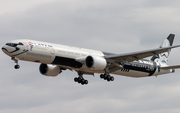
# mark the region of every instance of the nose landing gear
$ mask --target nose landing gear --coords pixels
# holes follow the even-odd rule
[[[19,65],[15,65],[14,67],[15,69],[19,69],[21,67]]]
[[[18,65],[18,59],[13,57],[11,59],[15,61],[16,65],[14,67],[15,69],[19,69],[20,67],[20,65]]]

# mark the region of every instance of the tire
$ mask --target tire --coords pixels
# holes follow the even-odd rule
[[[109,75],[107,75],[107,80],[110,80],[111,76]]]
[[[19,69],[21,67],[19,65],[15,65],[14,67],[15,69]]]
[[[84,85],[83,81],[81,84]]]
[[[103,73],[102,75],[101,73],[100,78],[103,79],[104,77]]]
[[[78,83],[81,83],[81,79],[82,78],[78,77]]]
[[[78,78],[74,78],[74,81],[77,82],[78,82]]]
[[[107,75],[105,73],[104,78],[104,80],[107,80]]]
[[[111,76],[109,75],[107,75],[107,81],[110,82],[111,80]]]
[[[82,78],[81,83],[84,84],[85,80],[83,79]]]
[[[87,85],[88,84],[88,80],[85,80],[84,83],[85,84]]]
[[[111,81],[114,81],[114,77],[112,75],[110,78]]]

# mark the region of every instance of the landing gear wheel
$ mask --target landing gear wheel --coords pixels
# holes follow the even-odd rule
[[[101,73],[100,78],[103,79],[104,77],[103,73],[102,75]]]
[[[85,80],[84,83],[85,84],[87,85],[88,84],[88,80]]]
[[[15,69],[19,69],[21,67],[19,65],[15,65],[14,67]]]
[[[110,78],[111,81],[114,81],[114,77],[112,75]]]
[[[78,77],[78,83],[81,83],[81,79],[82,78]]]
[[[84,81],[86,80],[82,79],[81,82],[82,85],[84,85]]]
[[[107,76],[107,80],[110,80],[110,77],[112,76],[108,75]]]
[[[78,82],[78,78],[74,78],[74,81],[77,82]]]
[[[107,76],[107,81],[109,82],[110,81],[110,77],[112,76],[108,75]]]
[[[107,76],[108,75],[104,74],[104,80],[107,80]]]
[[[83,81],[81,84],[84,85]]]

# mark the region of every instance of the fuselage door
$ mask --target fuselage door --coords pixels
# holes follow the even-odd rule
[[[55,52],[53,46],[51,49],[51,53],[53,56]]]
[[[24,44],[24,51],[29,51],[29,50],[30,44],[29,46],[27,42],[22,43]]]

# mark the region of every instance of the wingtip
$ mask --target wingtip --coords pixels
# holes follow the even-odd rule
[[[167,39],[169,40],[170,44],[171,47],[172,45],[174,40],[175,34],[170,34]]]
[[[170,36],[175,36],[175,34],[174,33],[170,33]]]

